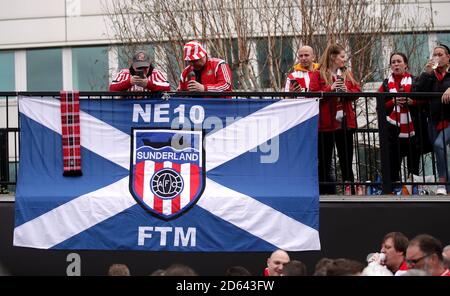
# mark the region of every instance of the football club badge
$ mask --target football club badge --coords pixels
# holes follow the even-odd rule
[[[198,201],[204,189],[205,183],[205,155],[203,151],[203,131],[133,128],[132,133],[132,140],[130,175],[130,191],[139,204],[154,215],[166,220],[174,218],[182,214]]]

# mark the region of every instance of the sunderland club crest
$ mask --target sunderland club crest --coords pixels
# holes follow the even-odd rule
[[[171,219],[183,213],[199,200],[205,185],[205,155],[203,151],[203,131],[134,128],[132,132],[132,141],[130,175],[130,192],[140,205],[158,217],[165,219]]]

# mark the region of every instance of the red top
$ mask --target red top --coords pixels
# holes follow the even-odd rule
[[[348,128],[357,128],[355,111],[353,108],[353,101],[357,98],[347,98],[341,102],[339,101],[339,97],[328,97],[320,100],[319,127],[319,131],[323,132],[326,131],[334,131],[340,129],[342,126],[340,121],[336,120],[336,114],[338,105],[342,103],[342,108],[346,116],[346,122]],[[310,86],[310,91],[316,91],[331,92],[331,85],[327,84],[323,78],[319,75],[319,85],[316,84],[315,79],[311,79]],[[361,90],[359,84],[353,84],[351,81],[347,80],[345,84],[347,88],[347,92],[360,92]],[[333,76],[333,83],[335,79]]]
[[[208,58],[204,66],[201,71],[201,81],[199,82],[205,86],[205,91],[218,92],[232,91],[232,76],[230,68],[223,60],[215,58]],[[187,66],[181,74],[180,80],[178,88],[179,91],[184,91],[188,90],[188,80],[187,76],[193,70],[193,66]]]
[[[403,261],[398,270],[408,270],[407,264],[406,261]]]
[[[450,270],[448,269],[447,269],[439,276],[450,276]]]
[[[109,87],[109,91],[144,91],[144,90],[156,92],[161,91],[170,91],[170,85],[165,75],[161,71],[154,69],[151,74],[147,76],[148,82],[146,88],[139,86],[135,85],[131,85],[130,78],[131,78],[130,69],[122,69],[117,75]]]
[[[408,271],[408,267],[406,261],[403,261],[400,266],[398,270],[393,274],[396,276],[400,276],[404,274]]]

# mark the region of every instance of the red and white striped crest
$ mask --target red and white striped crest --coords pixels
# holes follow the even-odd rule
[[[204,155],[202,147],[203,135],[202,131],[196,131],[133,129],[133,145],[130,175],[130,191],[137,201],[147,210],[164,219],[170,219],[180,215],[192,206],[199,199],[204,188]]]

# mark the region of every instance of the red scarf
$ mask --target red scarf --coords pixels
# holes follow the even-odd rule
[[[439,82],[443,80],[447,72],[448,71],[445,71],[442,73],[436,70],[434,70],[435,75]]]
[[[62,137],[63,159],[63,176],[82,176],[81,165],[80,129],[79,104],[79,92],[76,91],[72,92],[60,91],[61,103],[61,119]]]
[[[436,128],[439,132],[440,131],[448,127],[450,124],[447,120],[443,120],[439,122]],[[438,81],[441,82],[444,78],[447,72],[448,71],[446,71],[442,73],[436,70],[434,70],[434,73]]]
[[[295,81],[300,85],[301,89],[302,92],[307,91],[309,90],[310,78],[309,74],[310,72],[299,71],[295,71],[295,72],[290,73],[286,82],[285,91],[290,91],[291,85],[291,81]]]
[[[399,127],[400,131],[398,137],[401,138],[407,138],[411,137],[415,135],[414,127],[410,113],[408,107],[406,106],[395,105],[393,110],[391,114],[387,117],[387,121],[395,126]],[[412,84],[412,76],[408,73],[404,73],[401,81],[400,86],[403,90],[403,92],[411,92]],[[388,79],[388,89],[390,93],[396,93],[399,91],[399,87],[396,84],[392,73]]]

